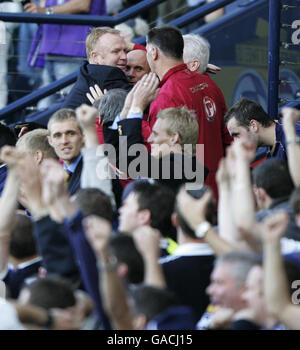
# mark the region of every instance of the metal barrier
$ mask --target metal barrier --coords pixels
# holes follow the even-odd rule
[[[48,16],[50,15],[42,14],[18,13],[10,13],[0,12],[0,20],[8,22],[27,23],[55,24],[91,25],[92,26],[113,26],[135,17],[142,12],[147,10],[154,6],[167,0],[143,0],[137,4],[125,10],[114,16],[102,16],[80,15],[57,15],[59,14]]]
[[[280,16],[281,6],[280,1],[276,0],[269,0],[269,40],[268,63],[268,115],[273,119],[277,119],[278,109],[278,100],[279,70],[279,53],[280,31]]]

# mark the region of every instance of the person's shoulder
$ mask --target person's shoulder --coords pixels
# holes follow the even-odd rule
[[[124,73],[120,68],[112,66],[106,65],[92,64],[88,63],[87,62],[86,67],[89,73],[97,73],[99,72],[108,74],[112,73],[117,74],[124,75]]]

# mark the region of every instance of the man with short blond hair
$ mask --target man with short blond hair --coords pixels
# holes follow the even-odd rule
[[[120,31],[109,27],[98,27],[96,28],[92,28],[89,34],[86,39],[85,44],[86,42],[86,50],[87,58],[92,64],[93,58],[93,53],[96,47],[99,42],[99,39],[106,34],[109,34],[117,36],[116,37],[120,42],[123,41],[120,37]]]
[[[83,62],[76,83],[67,97],[62,106],[64,108],[70,108],[74,109],[83,104],[91,105],[87,95],[89,92],[91,87],[97,84],[102,91],[117,88],[122,88],[126,90],[130,90],[130,86],[126,77],[124,74],[127,62],[127,53],[128,49],[125,41],[121,36],[118,30],[107,27],[100,27],[96,28],[93,28],[86,39],[86,46],[87,60]]]
[[[49,145],[48,138],[49,134],[48,130],[42,129],[35,129],[35,130],[28,132],[21,137],[16,144],[17,148],[25,152],[32,154],[38,165],[46,158],[50,158],[57,159],[57,156],[53,148]]]
[[[184,145],[192,145],[193,155],[196,151],[196,146],[198,138],[199,132],[199,128],[196,115],[194,112],[185,107],[179,107],[177,108],[168,108],[160,111],[158,115],[157,114],[157,119],[163,120],[164,127],[167,134],[171,136],[178,133],[178,144],[182,147],[182,151],[185,153]]]

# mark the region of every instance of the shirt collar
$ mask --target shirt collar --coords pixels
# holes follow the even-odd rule
[[[174,67],[167,71],[160,82],[159,87],[160,87],[168,80],[170,76],[179,71],[186,70],[187,72],[187,73],[191,74],[191,71],[189,71],[186,64],[181,64]]]
[[[173,256],[195,256],[210,255],[214,255],[214,252],[209,245],[210,244],[204,243],[186,243],[178,246],[178,247],[174,252]]]
[[[69,172],[74,173],[76,169],[76,168],[80,161],[82,157],[81,153],[69,166],[65,166],[67,165],[64,163],[63,164],[64,169],[68,171]]]
[[[17,269],[23,269],[27,267],[36,263],[37,262],[41,261],[42,259],[41,257],[37,257],[37,258],[32,259],[23,263],[18,264]]]

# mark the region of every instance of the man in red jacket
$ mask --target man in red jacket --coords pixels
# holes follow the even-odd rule
[[[149,31],[147,38],[147,59],[152,72],[157,74],[160,80],[160,90],[156,99],[151,103],[149,115],[148,119],[151,129],[156,121],[156,116],[160,110],[164,108],[185,106],[196,113],[199,125],[199,133],[198,144],[204,144],[204,164],[209,169],[212,174],[206,179],[206,185],[213,187],[216,197],[215,175],[219,161],[225,155],[225,148],[230,142],[227,137],[228,132],[224,124],[224,114],[226,110],[224,99],[221,98],[219,90],[209,77],[205,74],[201,74],[189,70],[183,59],[184,40],[180,32],[177,28],[169,26],[162,26],[164,27],[154,28]]]

